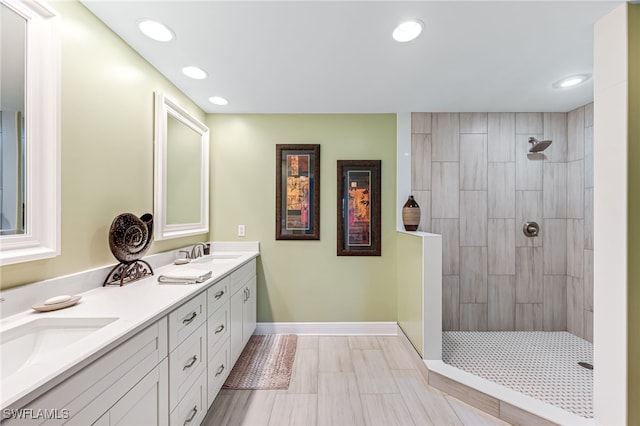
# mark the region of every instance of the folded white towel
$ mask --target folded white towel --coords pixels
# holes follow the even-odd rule
[[[186,268],[179,271],[179,274],[162,275],[158,276],[158,283],[185,284],[190,284],[201,283],[209,279],[212,275],[212,271],[205,271],[193,269],[186,269]]]

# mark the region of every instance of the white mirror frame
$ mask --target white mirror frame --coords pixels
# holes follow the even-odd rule
[[[159,91],[155,91],[155,131],[154,150],[155,154],[154,165],[154,240],[162,240],[201,234],[209,233],[209,129],[184,109]],[[169,115],[196,132],[200,135],[202,144],[202,156],[200,164],[201,170],[200,219],[198,223],[167,224],[167,119]]]
[[[60,189],[60,17],[52,8],[37,0],[0,0],[0,2],[26,19],[27,23],[25,95],[25,133],[26,137],[25,174],[26,185],[25,200],[26,209],[25,218],[25,234],[0,236],[0,266],[54,257],[60,255],[60,234],[61,224]]]

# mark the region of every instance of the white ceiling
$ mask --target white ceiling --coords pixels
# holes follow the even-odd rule
[[[82,0],[87,7],[204,110],[211,113],[356,113],[430,111],[568,111],[592,100],[593,80],[579,87],[558,90],[552,88],[553,82],[572,74],[593,72],[593,24],[622,1],[612,1],[338,1],[102,1]],[[169,26],[177,37],[167,44],[150,40],[139,32],[136,21],[150,17]],[[411,43],[397,43],[390,37],[394,26],[408,18],[418,18],[426,24],[422,35]],[[181,74],[181,67],[194,64],[209,73],[206,80],[193,80]],[[230,102],[225,108],[211,104],[207,98],[215,95],[226,97]]]

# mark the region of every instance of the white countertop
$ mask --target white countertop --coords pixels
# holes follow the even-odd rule
[[[4,331],[40,318],[118,318],[111,323],[68,346],[55,351],[49,360],[32,364],[28,367],[2,381],[0,396],[0,409],[11,408],[18,408],[55,386],[76,372],[170,312],[194,296],[206,290],[222,278],[259,255],[258,251],[225,252],[216,251],[212,254],[226,254],[239,255],[234,259],[230,259],[223,262],[209,261],[180,265],[171,264],[155,268],[153,276],[122,286],[100,287],[81,293],[82,299],[74,306],[60,310],[42,313],[30,310],[13,315],[0,321],[0,331]],[[212,278],[200,284],[159,284],[156,279],[159,275],[168,273],[177,274],[181,268],[212,270]],[[2,348],[0,344],[0,358],[2,355]]]

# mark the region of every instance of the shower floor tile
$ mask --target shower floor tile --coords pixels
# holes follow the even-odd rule
[[[452,331],[443,333],[443,361],[450,365],[532,397],[538,399],[585,418],[593,418],[593,371],[579,366],[577,362],[587,362],[593,365],[593,353],[592,344],[567,332],[466,332]]]

